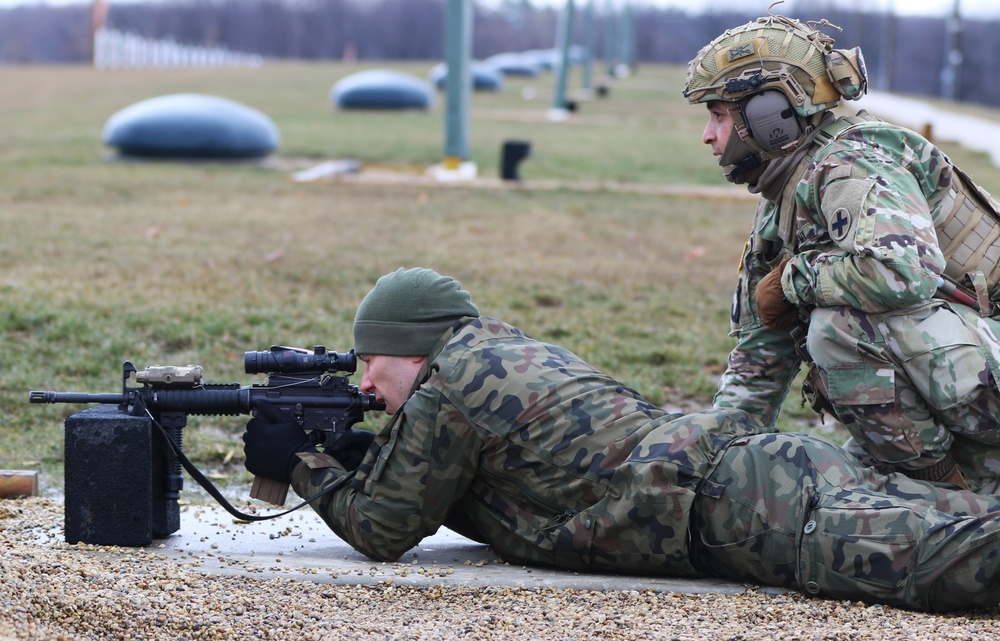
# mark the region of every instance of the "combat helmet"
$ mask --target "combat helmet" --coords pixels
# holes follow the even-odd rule
[[[767,161],[790,153],[818,122],[824,112],[837,106],[841,98],[855,101],[867,92],[867,74],[860,48],[834,49],[834,39],[818,30],[819,25],[840,29],[825,20],[805,23],[783,16],[770,14],[739,27],[728,30],[706,45],[689,64],[683,94],[691,104],[724,101],[732,114],[737,135],[730,137],[729,147],[719,162],[727,167],[726,177],[733,182],[746,182],[748,176],[758,175]]]

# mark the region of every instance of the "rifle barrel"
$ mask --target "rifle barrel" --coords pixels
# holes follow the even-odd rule
[[[29,392],[29,403],[63,403],[86,404],[94,403],[109,404],[118,404],[123,403],[125,399],[122,394],[115,394],[111,393],[103,394],[76,393],[70,392],[65,393],[50,391],[33,391]]]

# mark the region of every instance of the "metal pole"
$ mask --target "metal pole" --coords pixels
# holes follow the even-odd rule
[[[605,73],[608,78],[614,77],[615,56],[616,46],[616,30],[615,19],[616,15],[614,7],[613,0],[607,0],[606,5],[606,11],[604,23],[604,41],[603,50],[605,61]]]
[[[592,91],[594,26],[595,0],[589,0],[585,13],[584,28],[584,53],[585,57],[583,70],[582,87],[585,93],[589,95]]]
[[[566,93],[566,82],[568,69],[570,64],[569,55],[569,47],[572,29],[574,9],[574,0],[567,0],[560,24],[558,42],[560,52],[559,59],[560,63],[557,71],[553,105],[553,110],[565,110],[567,106]]]
[[[634,52],[634,29],[632,8],[629,0],[625,0],[622,9],[620,27],[621,37],[620,44],[621,48],[620,59],[621,64],[624,65],[627,71],[631,70],[633,64]]]
[[[961,47],[961,34],[962,30],[960,0],[955,0],[952,15],[946,22],[946,28],[948,41],[946,45],[944,65],[942,71],[942,98],[953,101],[960,99],[960,79],[961,66],[964,58]]]
[[[472,34],[472,15],[471,0],[448,0],[446,11],[445,38],[446,69],[445,150],[444,167],[449,170],[457,170],[469,156],[469,120],[471,85],[470,57]]]

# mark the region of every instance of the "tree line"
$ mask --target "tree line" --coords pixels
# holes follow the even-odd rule
[[[274,59],[285,59],[440,60],[443,56],[445,0],[181,0],[176,2],[111,4],[106,26],[150,38],[170,39],[183,44],[224,48]],[[960,42],[962,59],[951,96],[960,101],[1000,106],[1000,39],[995,38],[997,21],[963,21],[959,39],[951,38],[945,17],[901,17],[879,12],[837,9],[825,0],[799,1],[790,16],[805,19],[826,18],[844,30],[823,29],[842,47],[862,46],[873,88],[915,95],[941,96],[951,43]],[[0,9],[0,64],[87,63],[90,56],[90,7],[85,5],[53,6],[42,4]],[[636,62],[683,64],[695,55],[699,48],[726,29],[756,18],[756,14],[731,9],[692,15],[679,10],[635,4],[631,10],[632,51]],[[561,11],[550,6],[537,7],[528,0],[505,0],[498,5],[475,5],[473,24],[473,56],[480,59],[502,52],[554,47]],[[606,3],[598,0],[593,29],[593,54],[598,61],[606,60],[605,44],[615,51],[614,35],[623,14],[606,12]],[[573,42],[582,43],[586,0],[576,0]]]

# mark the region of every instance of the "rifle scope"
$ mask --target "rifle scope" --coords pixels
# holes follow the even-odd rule
[[[330,352],[322,345],[317,345],[312,351],[295,347],[273,346],[268,351],[249,351],[244,353],[245,369],[247,374],[268,373],[341,372],[352,373],[356,371],[357,358],[353,349],[345,354]]]

